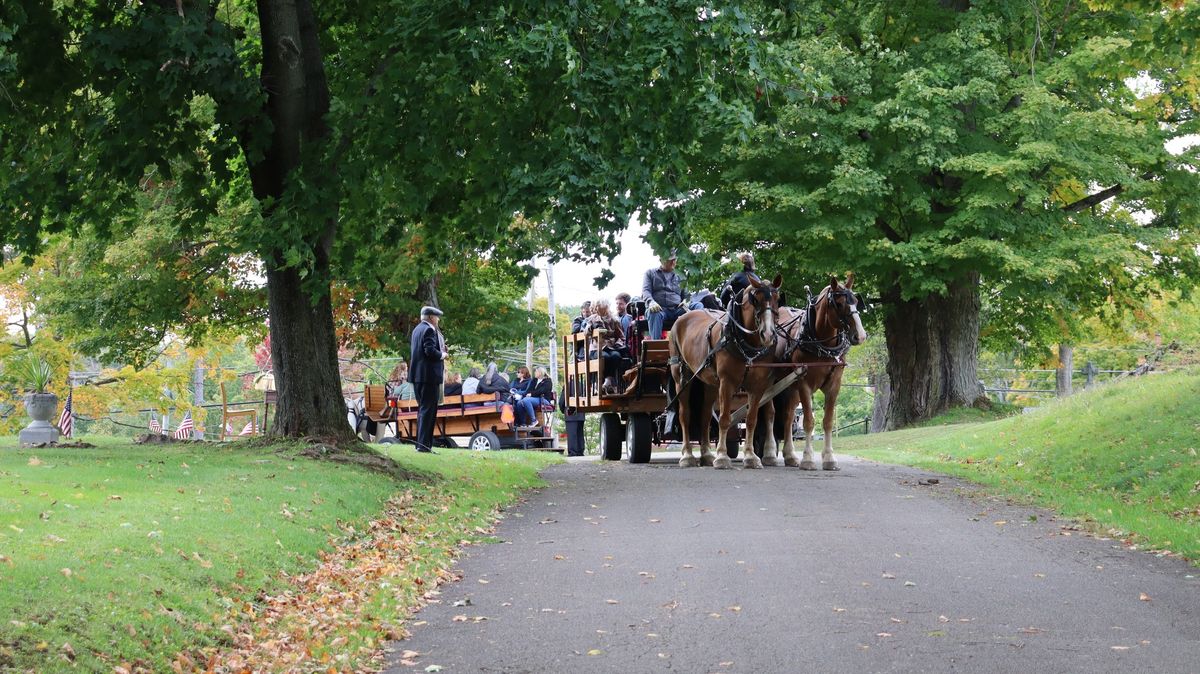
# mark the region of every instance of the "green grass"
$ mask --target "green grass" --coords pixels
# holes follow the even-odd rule
[[[932,425],[888,433],[848,438],[838,444],[838,450],[880,461],[913,465],[968,478],[1005,495],[1046,506],[1107,532],[1131,536],[1152,548],[1173,551],[1195,562],[1200,559],[1200,374],[1176,373],[1141,378],[1099,387],[1047,405],[1034,412],[992,422],[956,425]]]
[[[397,445],[387,448],[405,467],[438,477],[431,483],[402,483],[364,469],[227,445],[139,446],[109,439],[86,438],[96,449],[18,449],[15,439],[0,440],[0,643],[0,670],[56,671],[72,668],[62,655],[65,642],[74,650],[78,670],[109,670],[120,661],[138,663],[154,671],[169,670],[170,659],[180,650],[219,646],[225,638],[219,628],[233,606],[281,583],[280,571],[292,573],[313,568],[317,553],[342,533],[337,523],[364,523],[379,512],[387,498],[403,489],[456,493],[458,513],[429,512],[431,545],[479,537],[466,525],[486,526],[492,509],[516,497],[520,490],[538,484],[537,471],[552,458],[518,452],[488,454],[447,450],[435,456],[418,455]]]

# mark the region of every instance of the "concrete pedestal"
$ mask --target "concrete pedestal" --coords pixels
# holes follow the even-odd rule
[[[32,445],[58,441],[60,433],[58,429],[46,421],[36,420],[19,432],[19,441],[21,446],[28,446]]]

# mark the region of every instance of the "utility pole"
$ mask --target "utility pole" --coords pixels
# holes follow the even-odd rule
[[[557,331],[556,308],[554,291],[553,268],[553,263],[548,261],[546,268],[546,272],[548,296],[548,307],[550,336],[549,343],[549,364],[551,376],[556,380],[558,375],[557,348]]]
[[[193,395],[194,403],[200,411],[196,414],[205,415],[204,418],[195,420],[195,439],[204,440],[204,433],[203,429],[207,422],[206,408],[203,407],[204,403],[204,371],[201,359],[195,360],[195,368],[193,374]]]
[[[533,365],[533,336],[531,331],[527,335],[526,345],[525,362],[526,367],[532,371]],[[527,310],[531,315],[534,307],[535,285],[531,283],[528,294],[527,303]]]

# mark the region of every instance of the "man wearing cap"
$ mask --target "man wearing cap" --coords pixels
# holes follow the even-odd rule
[[[444,377],[444,363],[448,355],[445,341],[438,327],[443,311],[431,306],[425,306],[420,310],[421,320],[411,335],[410,376],[418,406],[416,448],[418,452],[432,453],[433,434],[440,395],[440,390]]]
[[[683,293],[679,276],[675,272],[676,254],[674,250],[660,258],[660,267],[647,270],[643,282],[643,300],[647,301],[649,339],[660,339],[664,324],[671,323],[688,310],[683,300]]]

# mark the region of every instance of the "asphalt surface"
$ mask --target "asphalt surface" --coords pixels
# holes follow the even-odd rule
[[[839,455],[840,473],[810,473],[791,468],[721,471],[705,468],[681,469],[658,454],[654,464],[574,463],[552,467],[544,474],[550,484],[508,512],[496,531],[501,543],[471,547],[460,561],[463,580],[442,587],[439,600],[412,617],[410,638],[394,644],[389,672],[493,673],[660,672],[1200,672],[1200,570],[1176,559],[1128,549],[1118,541],[1088,537],[1047,512],[985,497],[961,481],[914,469],[873,463]]]

